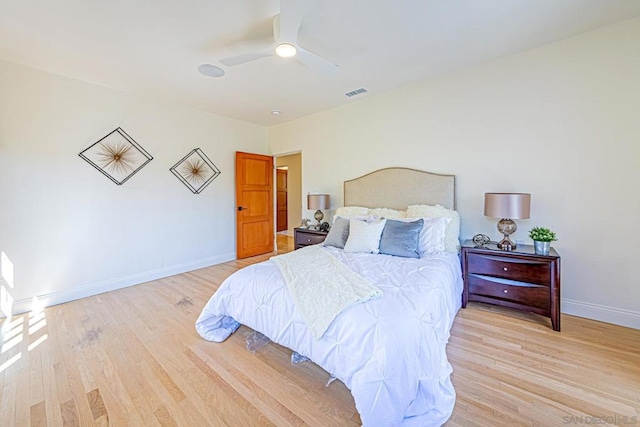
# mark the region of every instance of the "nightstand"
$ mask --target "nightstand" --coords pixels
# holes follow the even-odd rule
[[[498,250],[495,244],[478,247],[469,239],[462,244],[462,268],[464,284],[462,307],[466,307],[468,301],[475,301],[508,307],[538,314],[551,318],[552,327],[556,331],[560,331],[560,256],[552,247],[548,255],[536,255],[533,246],[519,244],[514,251]]]
[[[309,228],[295,228],[294,233],[295,249],[299,249],[306,246],[318,244],[322,243],[325,239],[328,233],[329,232],[317,230]]]

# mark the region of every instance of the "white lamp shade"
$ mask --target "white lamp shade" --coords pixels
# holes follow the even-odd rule
[[[484,208],[484,215],[488,217],[510,219],[526,219],[530,218],[530,206],[531,194],[527,193],[485,193]]]
[[[325,194],[309,194],[307,197],[307,204],[309,210],[322,210],[330,208],[330,199],[329,195]]]

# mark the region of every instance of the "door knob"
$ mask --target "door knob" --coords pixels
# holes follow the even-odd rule
[[[244,210],[247,208],[240,206],[238,206],[237,210],[240,211]]]

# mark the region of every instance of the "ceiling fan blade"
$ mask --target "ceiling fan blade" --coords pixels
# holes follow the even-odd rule
[[[338,65],[332,63],[319,56],[312,53],[298,46],[297,49],[297,53],[295,57],[297,60],[311,69],[320,73],[328,75],[335,75],[339,70]]]
[[[303,17],[308,5],[308,0],[281,0],[280,5],[280,11],[279,18],[274,21],[274,28],[276,25],[279,27],[274,29],[274,35],[276,35],[276,44],[286,43],[297,44],[298,32]]]
[[[238,55],[221,59],[220,63],[230,67],[235,66],[249,62],[269,56],[276,55],[272,46],[268,48],[253,52]]]

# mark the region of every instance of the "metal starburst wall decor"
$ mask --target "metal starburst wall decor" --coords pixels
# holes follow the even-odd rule
[[[216,178],[222,173],[205,154],[201,149],[197,148],[189,153],[182,159],[169,169],[193,194],[198,194]]]
[[[122,129],[119,127],[86,149],[78,154],[82,158],[106,176],[117,185],[121,185],[125,182],[154,158],[138,144]]]

